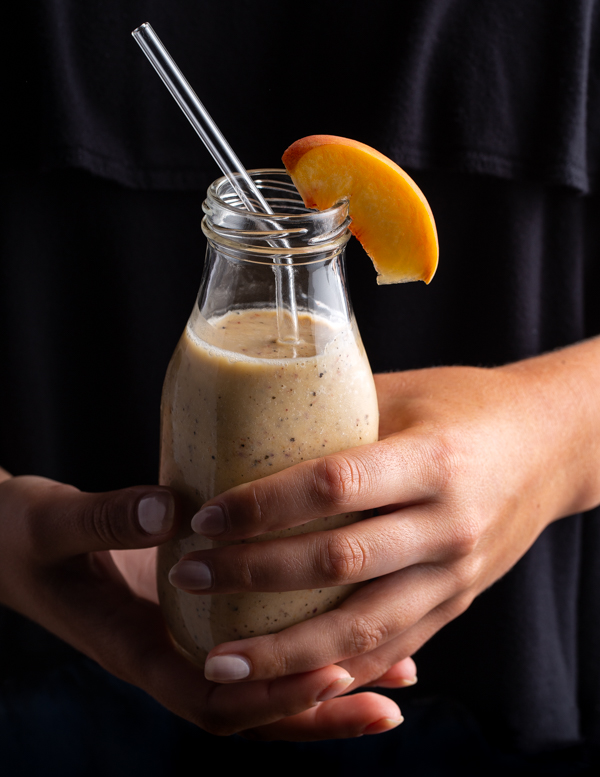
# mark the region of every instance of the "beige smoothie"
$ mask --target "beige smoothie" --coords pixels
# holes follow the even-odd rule
[[[188,552],[224,545],[191,532],[189,519],[206,500],[234,486],[260,478],[305,460],[377,440],[378,412],[374,382],[355,324],[336,326],[308,314],[299,316],[300,345],[278,343],[275,312],[258,309],[240,310],[206,321],[196,309],[173,355],[165,381],[162,403],[160,483],[174,488],[185,498],[186,522],[176,538],[159,549],[158,580],[160,601],[172,636],[193,661],[202,665],[209,650],[221,642],[275,632],[332,608],[353,591],[350,586],[288,592],[203,595],[188,594],[172,587],[166,578],[171,567]],[[360,519],[360,512],[319,519],[295,528],[263,535],[254,541],[333,528]]]

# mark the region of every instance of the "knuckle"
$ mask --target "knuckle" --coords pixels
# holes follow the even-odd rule
[[[229,519],[226,531],[229,536],[235,538],[247,538],[257,536],[273,529],[281,512],[281,506],[286,494],[280,494],[280,489],[271,482],[264,484],[260,478],[259,480],[241,485],[233,489],[234,495],[226,500],[224,508]]]
[[[255,527],[259,532],[261,527],[268,525],[268,511],[265,511],[263,504],[262,484],[251,484],[249,491],[249,501],[246,513],[246,518],[251,526]]]
[[[449,545],[453,557],[465,559],[472,556],[477,550],[481,537],[482,532],[480,522],[474,517],[470,518],[463,514],[459,520],[455,522],[452,527]]]
[[[453,566],[452,571],[455,583],[459,591],[465,591],[472,588],[480,577],[483,566],[483,560],[476,556],[469,556]]]
[[[361,490],[366,474],[358,462],[338,454],[334,454],[321,459],[316,466],[315,475],[317,492],[328,507],[342,508],[351,503]]]
[[[84,535],[97,541],[102,547],[118,549],[128,547],[122,531],[121,521],[117,520],[118,507],[110,500],[103,499],[98,501],[92,500],[81,508],[78,518],[80,529]]]
[[[290,663],[290,658],[288,657],[289,649],[289,644],[285,636],[285,632],[278,632],[267,636],[263,644],[268,650],[268,659],[265,663],[269,668],[269,674],[276,677],[283,677],[293,673],[293,668]]]
[[[462,467],[461,463],[460,444],[452,430],[445,430],[430,437],[427,442],[427,477],[433,480],[438,490],[443,490],[455,477]]]
[[[230,563],[224,565],[224,573],[232,577],[236,590],[243,591],[249,591],[254,589],[254,587],[260,583],[259,577],[255,571],[255,566],[252,562],[251,553],[255,549],[252,545],[246,545],[232,546],[230,552],[234,551],[230,559]]]
[[[329,536],[323,548],[323,556],[321,560],[320,569],[325,571],[328,582],[334,585],[342,584],[361,575],[367,565],[367,553],[358,539],[347,533],[334,533]]]
[[[386,642],[389,637],[388,631],[384,625],[365,615],[355,616],[355,618],[349,633],[349,645],[352,656],[362,655],[370,652]]]

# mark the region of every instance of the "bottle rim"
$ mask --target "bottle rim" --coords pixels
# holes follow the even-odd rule
[[[216,180],[209,186],[203,207],[202,229],[208,240],[221,249],[228,248],[237,254],[242,253],[245,260],[267,262],[285,256],[295,264],[322,260],[324,254],[334,255],[342,252],[350,236],[349,228],[348,199],[343,199],[330,208],[322,211],[307,209],[286,170],[274,168],[260,168],[247,171],[273,210],[273,214],[248,211],[242,204],[237,193],[228,178],[224,176]]]

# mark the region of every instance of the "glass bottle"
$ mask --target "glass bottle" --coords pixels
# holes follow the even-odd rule
[[[186,553],[225,544],[191,532],[190,518],[210,498],[234,486],[272,474],[297,463],[377,440],[378,412],[374,381],[353,315],[345,281],[344,252],[349,235],[346,201],[322,212],[307,210],[285,170],[251,170],[251,176],[275,214],[253,213],[243,209],[226,177],[210,185],[203,207],[205,216],[201,225],[208,241],[205,267],[197,302],[167,370],[162,396],[160,483],[176,489],[183,499],[186,518],[177,536],[158,551],[158,587],[162,609],[175,644],[195,663],[202,665],[209,650],[222,642],[274,632],[333,608],[354,589],[351,585],[305,591],[203,595],[190,594],[174,588],[167,579],[170,568]],[[262,541],[281,536],[332,529],[364,517],[358,512],[322,518],[281,532],[272,532],[248,541]]]

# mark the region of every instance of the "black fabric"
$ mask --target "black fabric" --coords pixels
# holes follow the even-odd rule
[[[13,93],[13,121],[5,129],[10,142],[0,145],[0,463],[17,474],[32,472],[100,490],[156,481],[160,390],[166,363],[193,304],[202,268],[201,203],[206,187],[218,172],[128,33],[148,18],[155,26],[248,166],[276,165],[287,144],[304,134],[327,131],[370,142],[407,164],[432,205],[440,231],[441,265],[431,286],[376,287],[373,269],[355,240],[349,245],[348,274],[359,325],[374,371],[448,364],[500,365],[600,333],[600,198],[592,192],[596,168],[600,102],[595,97],[594,44],[595,4],[574,2],[432,2],[356,5],[321,2],[318,15],[291,23],[282,7],[264,3],[214,4],[181,2],[176,11],[162,3],[37,3],[27,9],[27,42],[16,27],[14,44],[25,44],[26,90]],[[503,774],[586,774],[600,749],[599,510],[553,523],[518,565],[418,653],[419,685],[397,695],[408,723],[392,734],[350,743],[302,745],[221,742],[177,721],[140,693],[109,677],[67,646],[12,612],[0,612],[0,761],[41,774],[108,774],[120,754],[129,769],[141,739],[123,736],[123,705],[133,726],[164,734],[147,737],[143,746],[155,755],[145,774],[172,774],[173,752],[212,754],[234,768],[273,755],[333,776],[368,767],[384,774],[491,774]],[[42,761],[33,745],[51,741],[53,760]]]
[[[600,163],[600,100],[598,16],[596,0],[401,0],[304,2],[298,10],[276,0],[239,1],[232,4],[202,0],[106,2],[99,0],[39,0],[35,3],[11,4],[9,15],[13,55],[3,89],[12,120],[4,123],[5,142],[0,146],[1,168],[17,170],[76,166],[131,186],[176,189],[201,187],[214,168],[197,137],[128,33],[144,21],[151,21],[247,167],[280,166],[281,151],[300,136],[321,132],[358,138],[412,168],[443,168],[564,184],[586,192],[597,186]]]

